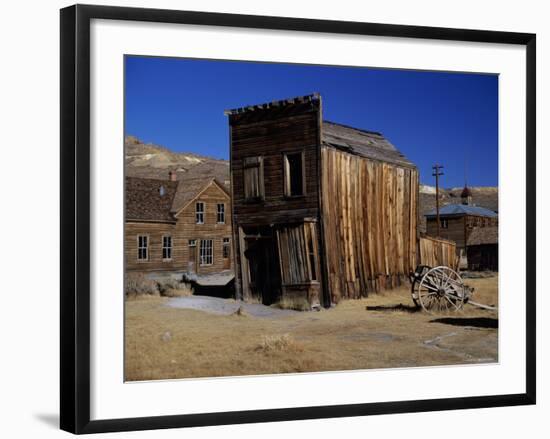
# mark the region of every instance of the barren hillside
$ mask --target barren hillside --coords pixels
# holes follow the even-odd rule
[[[214,176],[224,183],[229,185],[229,162],[225,160],[221,160],[199,155],[194,153],[179,153],[173,152],[164,147],[153,144],[144,144],[140,140],[133,136],[127,136],[125,140],[125,164],[127,176],[158,179],[168,179],[169,171],[176,171],[178,179],[189,178],[204,176]]]

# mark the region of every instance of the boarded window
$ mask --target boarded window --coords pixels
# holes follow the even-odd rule
[[[168,235],[162,237],[162,256],[163,260],[168,260],[172,259],[172,237]]]
[[[263,157],[249,157],[244,159],[243,179],[245,200],[250,201],[261,201],[264,197],[264,184]]]
[[[196,205],[196,224],[204,224],[204,211],[205,209],[204,202],[197,202]]]
[[[213,264],[213,239],[205,239],[200,241],[200,266],[209,265]]]
[[[230,238],[223,238],[222,254],[224,259],[228,259],[230,256]]]
[[[138,238],[138,254],[137,256],[138,260],[142,260],[144,261],[148,260],[148,236],[144,235],[139,235]]]
[[[218,203],[217,206],[217,223],[222,224],[226,223],[225,222],[225,204],[223,203]]]
[[[296,226],[289,226],[281,227],[277,232],[278,247],[283,285],[295,285],[317,281],[318,273],[316,230],[315,223],[306,223]]]
[[[315,231],[314,227],[310,227],[310,224],[305,224],[304,227],[305,236],[307,245],[307,249],[309,261],[309,265],[310,277],[311,280],[317,280],[317,269],[316,246],[316,242],[314,242],[315,237],[314,232]]]
[[[305,194],[305,173],[304,152],[299,152],[297,153],[288,153],[284,155],[284,192],[285,196],[301,196]]]

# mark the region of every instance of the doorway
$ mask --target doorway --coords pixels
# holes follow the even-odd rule
[[[281,292],[281,284],[278,253],[276,243],[270,229],[269,234],[256,234],[252,236],[249,235],[245,237],[246,247],[244,254],[247,260],[249,269],[249,283],[250,293],[259,299],[265,305],[271,305],[279,300]]]

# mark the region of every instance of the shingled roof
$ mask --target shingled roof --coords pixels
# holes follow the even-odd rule
[[[177,187],[177,182],[131,177],[126,177],[125,196],[126,200],[125,204],[126,214],[126,220],[145,221],[172,222],[176,222],[170,210],[172,206]]]
[[[213,177],[201,177],[199,178],[184,178],[178,181],[176,193],[171,208],[172,215],[173,214],[177,213],[191,201],[199,195],[207,186],[213,182],[219,186],[225,193],[229,195],[226,186]]]
[[[372,131],[368,131],[328,121],[323,121],[322,128],[322,143],[327,146],[333,147],[353,154],[372,159],[410,167],[416,166],[410,161],[392,144],[380,133]]]
[[[491,217],[495,217],[499,216],[495,212],[480,206],[476,206],[460,204],[449,204],[440,208],[440,216],[472,215],[476,216]],[[425,214],[426,217],[435,217],[437,213],[435,209]]]
[[[481,245],[494,244],[498,244],[498,226],[491,226],[489,227],[474,227],[471,231],[467,241],[467,246]]]

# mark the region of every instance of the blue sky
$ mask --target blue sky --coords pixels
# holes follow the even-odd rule
[[[444,165],[443,187],[463,186],[466,172],[470,186],[498,186],[498,77],[493,75],[415,71],[346,67],[141,57],[127,56],[125,60],[125,134],[135,135],[143,141],[162,145],[174,151],[189,152],[225,159],[229,157],[228,124],[223,110],[318,92],[322,94],[324,119],[382,133],[403,153],[419,167],[422,183],[433,184],[431,167],[435,162]]]

